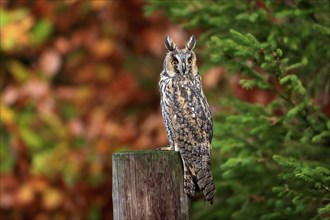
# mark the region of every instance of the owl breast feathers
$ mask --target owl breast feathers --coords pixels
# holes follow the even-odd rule
[[[212,119],[208,103],[202,89],[201,78],[198,72],[195,53],[192,51],[196,43],[195,37],[191,36],[184,49],[178,49],[170,37],[166,36],[165,41],[165,46],[168,50],[164,61],[164,70],[161,72],[159,85],[160,89],[162,114],[171,150],[179,151],[182,159],[184,171],[184,190],[190,197],[194,197],[196,191],[201,191],[205,199],[212,204],[214,200],[215,192],[215,188],[211,171],[211,144],[213,131],[212,126]]]

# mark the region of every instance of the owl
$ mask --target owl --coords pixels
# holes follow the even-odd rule
[[[215,187],[211,171],[211,144],[213,132],[213,124],[210,109],[206,98],[203,92],[201,77],[198,71],[196,55],[193,51],[196,43],[195,37],[191,36],[184,49],[179,49],[169,36],[165,36],[165,46],[167,50],[166,56],[163,65],[163,70],[160,75],[160,80],[159,85],[161,100],[161,108],[167,136],[169,141],[169,146],[162,150],[173,150],[179,152],[182,160],[184,172],[184,191],[191,197],[195,197],[196,191],[201,191],[206,201],[213,204],[215,193]]]

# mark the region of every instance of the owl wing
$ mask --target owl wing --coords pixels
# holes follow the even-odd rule
[[[205,106],[204,111],[205,109],[206,122],[205,120],[207,131],[208,131],[207,136],[207,138],[210,144],[211,144],[213,136],[213,122],[211,113],[209,105],[205,96],[202,90],[201,92],[201,101],[203,102],[203,106]]]
[[[176,133],[175,139],[173,140],[175,144],[177,144],[183,161],[185,165],[189,170],[198,187],[203,193],[206,200],[212,203],[215,193],[215,188],[211,171],[211,143],[213,130],[212,127],[212,119],[210,109],[202,89],[200,78],[196,78],[187,82],[183,81],[179,81],[173,86],[172,115],[169,119],[174,127],[174,133]]]
[[[209,107],[201,86],[200,77],[195,77],[189,80],[183,80],[174,82],[173,85],[172,104],[172,108],[171,106],[173,117],[170,118],[176,131],[175,133],[179,134],[180,140],[185,139],[185,142],[189,140],[195,144],[199,144],[209,142],[210,144],[212,137],[213,130],[212,127],[212,119]]]
[[[167,134],[169,138],[170,144],[174,146],[175,150],[180,152],[185,170],[190,173],[185,173],[185,188],[187,193],[193,196],[195,189],[195,183],[202,192],[207,200],[212,202],[215,193],[211,169],[211,157],[212,123],[212,119],[208,103],[202,91],[200,77],[196,77],[189,79],[174,80],[164,77],[160,82],[162,112],[165,124]]]
[[[202,90],[200,75],[184,80],[175,80],[165,77],[161,78],[160,85],[161,103],[162,113],[164,120],[167,134],[169,138],[170,144],[182,141],[190,141],[192,144],[211,143],[213,134],[213,124],[210,109],[205,96]]]

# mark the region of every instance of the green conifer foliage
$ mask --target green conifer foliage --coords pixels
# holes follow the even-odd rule
[[[229,74],[239,74],[245,78],[239,81],[244,89],[258,88],[275,94],[274,100],[266,106],[244,102],[229,95],[213,98],[212,105],[219,105],[221,109],[226,109],[214,115],[213,168],[217,191],[215,206],[206,205],[200,200],[193,203],[192,217],[196,219],[330,219],[330,119],[320,110],[330,92],[330,0],[293,0],[275,1],[269,0],[241,1],[237,0],[173,1],[156,1],[148,1],[145,10],[147,15],[158,10],[186,29],[204,30],[203,34],[199,36],[198,45],[207,45],[201,52],[204,56],[202,69],[206,70],[213,66],[223,65]]]

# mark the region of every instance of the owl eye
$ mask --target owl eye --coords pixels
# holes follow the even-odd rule
[[[178,63],[178,61],[176,60],[172,60],[171,64],[173,65],[177,65]]]
[[[188,60],[189,65],[190,64],[192,63],[192,59],[190,57]]]

